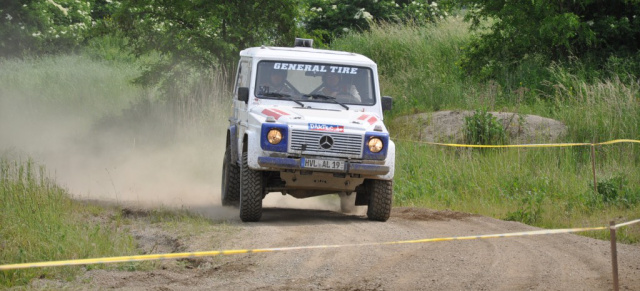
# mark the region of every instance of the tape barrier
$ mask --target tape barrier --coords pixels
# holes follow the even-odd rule
[[[627,222],[614,225],[613,228],[617,228],[633,224],[638,223],[640,223],[640,219],[636,219],[638,220],[634,220]]]
[[[228,255],[275,252],[301,250],[322,249],[352,247],[375,246],[404,244],[467,240],[501,238],[525,236],[546,235],[581,232],[608,229],[609,225],[602,227],[595,227],[543,230],[485,235],[436,238],[383,242],[378,242],[354,244],[324,245],[289,247],[254,249],[247,249],[214,251],[192,252],[161,254],[111,257],[84,259],[42,262],[0,265],[0,271],[42,267],[51,267],[111,263],[145,261],[171,259],[179,259],[201,257],[209,257],[223,255]],[[640,219],[632,221],[615,225],[615,228],[640,222]]]
[[[596,143],[561,143],[539,144],[530,144],[508,145],[477,145],[463,144],[445,143],[441,143],[422,141],[417,141],[401,139],[398,139],[399,141],[414,142],[433,145],[452,147],[480,148],[530,148],[553,147],[565,147],[588,146],[593,146],[606,145],[618,143],[640,143],[640,140],[622,139],[618,139],[604,142]]]

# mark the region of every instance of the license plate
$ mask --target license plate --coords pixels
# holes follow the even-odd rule
[[[340,161],[329,160],[315,159],[311,159],[305,158],[304,160],[303,167],[306,168],[322,169],[333,170],[344,170],[345,165],[344,162]]]

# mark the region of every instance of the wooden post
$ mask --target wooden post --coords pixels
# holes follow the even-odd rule
[[[612,262],[613,284],[613,290],[615,291],[619,291],[618,270],[617,256],[616,235],[616,230],[615,223],[614,221],[610,221],[610,226],[611,248]]]
[[[591,152],[592,168],[593,177],[594,187],[594,192],[597,193],[598,193],[597,188],[596,169],[595,154],[595,146],[592,142],[591,148]]]

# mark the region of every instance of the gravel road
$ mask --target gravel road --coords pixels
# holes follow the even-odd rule
[[[74,282],[62,283],[37,281],[31,286],[45,288],[151,290],[439,290],[612,290],[612,272],[609,242],[570,234],[537,236],[374,246],[350,247],[249,254],[159,262],[153,271],[91,270]],[[247,224],[232,220],[227,231],[201,232],[186,236],[174,233],[168,228],[132,216],[132,231],[142,248],[151,252],[192,251],[367,243],[442,237],[478,235],[537,230],[533,227],[519,223],[449,211],[438,211],[416,208],[394,208],[391,219],[385,223],[367,221],[365,216],[325,210],[313,210],[266,208],[261,222]],[[640,245],[618,245],[620,290],[640,290]]]

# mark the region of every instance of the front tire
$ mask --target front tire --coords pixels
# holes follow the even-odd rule
[[[370,194],[370,197],[368,205],[367,216],[369,220],[380,221],[384,222],[389,219],[391,211],[393,199],[393,180],[367,180],[367,190]]]
[[[238,165],[231,162],[231,152],[229,147],[227,146],[224,156],[223,165],[222,181],[221,192],[221,202],[223,206],[229,206],[238,207],[240,199],[240,170]]]
[[[240,217],[243,222],[256,222],[260,220],[262,213],[262,202],[264,186],[263,185],[263,177],[262,172],[251,170],[248,166],[247,158],[248,154],[245,151],[242,155],[242,162],[240,170]]]

